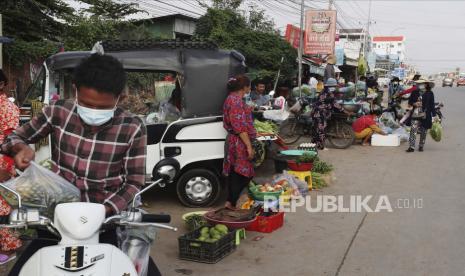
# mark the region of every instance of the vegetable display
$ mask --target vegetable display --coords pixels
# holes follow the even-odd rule
[[[326,181],[322,178],[322,174],[314,172],[312,172],[312,187],[318,189],[325,187],[327,187],[327,185]]]
[[[278,198],[281,193],[282,193],[284,189],[283,185],[274,185],[274,186],[268,183],[257,185],[255,183],[251,182],[249,185],[249,191],[253,198],[260,201],[264,201],[265,197],[273,197]]]
[[[325,162],[318,159],[316,159],[313,164],[312,173],[326,174],[332,171],[333,170],[333,166],[330,164]]]
[[[203,216],[203,215],[198,214],[194,214],[189,216],[188,216],[185,221],[189,230],[191,231],[206,225],[207,223],[207,222]]]
[[[277,134],[279,131],[279,129],[277,125],[271,122],[267,121],[263,122],[258,120],[254,120],[254,126],[256,130],[258,133],[269,134]]]
[[[200,235],[197,239],[198,241],[202,241],[206,242],[211,243],[217,242],[219,240],[228,233],[228,229],[225,225],[221,224],[218,224],[213,227],[209,227],[205,226],[201,228]]]
[[[318,160],[318,157],[313,153],[307,152],[303,154],[296,159],[296,163],[298,164],[305,163],[312,163],[317,160]]]

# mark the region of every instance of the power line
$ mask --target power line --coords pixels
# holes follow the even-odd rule
[[[190,13],[195,14],[199,16],[201,16],[203,15],[194,11],[190,11],[186,9],[179,7],[176,6],[165,2],[160,0],[152,0],[158,2],[171,7],[177,8],[177,9],[185,11]]]

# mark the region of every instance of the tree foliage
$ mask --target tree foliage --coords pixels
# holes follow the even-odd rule
[[[4,20],[4,35],[15,39],[14,43],[5,45],[5,55],[12,65],[21,65],[56,53],[60,45],[64,45],[66,50],[89,50],[96,41],[121,38],[130,39],[140,39],[149,37],[148,31],[142,26],[136,26],[127,21],[123,21],[125,16],[140,12],[138,8],[132,4],[117,3],[110,0],[80,0],[90,5],[86,10],[76,11],[63,0],[2,0],[0,6]]]
[[[292,78],[295,72],[296,50],[287,42],[280,37],[279,33],[275,30],[273,21],[267,19],[263,11],[255,9],[251,12],[248,17],[243,16],[237,9],[242,1],[224,0],[216,0],[211,7],[209,7],[205,15],[199,18],[196,29],[195,36],[213,41],[218,44],[220,48],[239,50],[246,58],[246,62],[249,67],[249,72],[253,72],[255,77],[268,77],[275,75],[280,68],[284,78]],[[284,58],[284,63],[280,63],[282,57]]]
[[[114,1],[110,0],[82,0],[80,1],[90,5],[91,6],[83,11],[90,13],[94,17],[100,17],[106,19],[123,18],[130,15],[142,12],[135,3],[118,3]]]

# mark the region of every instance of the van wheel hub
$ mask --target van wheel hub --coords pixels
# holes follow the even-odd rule
[[[186,193],[189,198],[194,201],[199,202],[204,201],[209,198],[212,192],[212,185],[210,181],[206,178],[202,177],[193,177],[187,182],[186,187]]]

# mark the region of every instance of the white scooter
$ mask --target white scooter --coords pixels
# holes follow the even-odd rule
[[[163,186],[174,179],[177,170],[172,166],[163,166],[158,171],[160,178],[136,194],[130,209],[112,217],[106,218],[104,205],[95,203],[79,202],[58,204],[55,209],[54,221],[39,215],[39,210],[22,207],[21,196],[17,193],[1,184],[0,186],[16,195],[18,202],[18,208],[9,215],[9,224],[0,225],[0,227],[17,228],[46,226],[50,231],[61,235],[61,240],[58,245],[45,247],[36,252],[25,264],[21,269],[20,276],[105,276],[134,276],[138,275],[135,265],[128,255],[115,246],[108,244],[99,243],[99,233],[102,228],[110,225],[128,227],[145,227],[149,226],[177,231],[177,228],[155,222],[170,222],[170,215],[156,215],[144,214],[135,205],[136,199],[143,193],[156,185]]]

